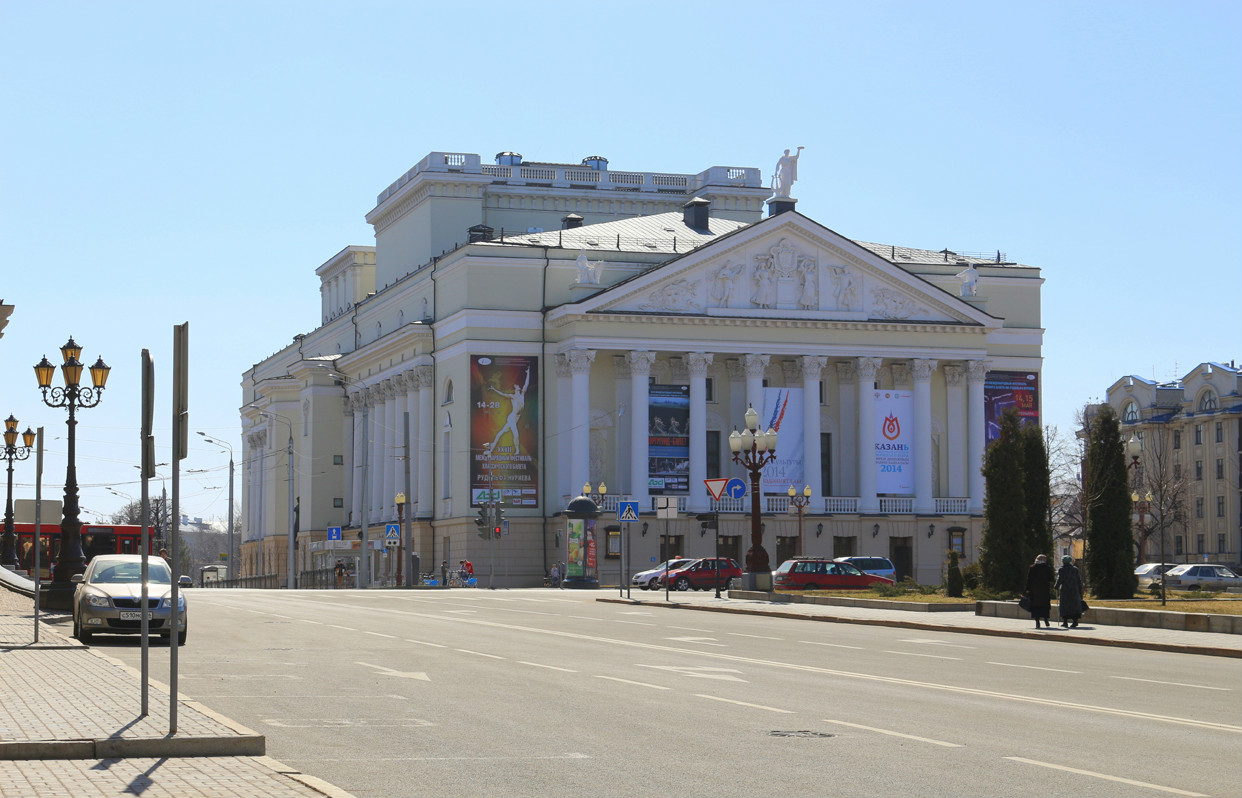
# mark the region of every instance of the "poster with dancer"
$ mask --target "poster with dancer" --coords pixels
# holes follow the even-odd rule
[[[689,385],[664,385],[652,384],[649,389],[648,414],[648,494],[653,495],[688,494],[689,452]]]
[[[478,356],[471,356],[470,379],[470,457],[471,506],[479,506],[489,501],[489,488],[496,492],[495,498],[508,506],[537,506],[539,501],[538,358],[533,356]]]

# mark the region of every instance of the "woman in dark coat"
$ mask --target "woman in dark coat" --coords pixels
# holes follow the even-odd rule
[[[1062,627],[1076,628],[1082,615],[1083,595],[1083,590],[1080,572],[1073,563],[1072,557],[1065,555],[1062,559],[1062,565],[1059,571],[1054,587],[1059,590],[1059,612]]]
[[[1029,569],[1025,592],[1030,602],[1029,612],[1034,620],[1036,628],[1040,628],[1040,621],[1042,619],[1045,627],[1050,627],[1051,594],[1050,589],[1054,579],[1054,574],[1045,554],[1039,554]]]

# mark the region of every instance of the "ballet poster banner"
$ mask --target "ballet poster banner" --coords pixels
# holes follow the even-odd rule
[[[496,492],[495,498],[507,506],[534,507],[539,503],[538,358],[533,356],[479,356],[471,356],[470,381],[471,416],[470,421],[470,454],[471,506],[479,506],[489,501],[490,489]]]

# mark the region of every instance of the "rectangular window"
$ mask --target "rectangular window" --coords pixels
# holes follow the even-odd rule
[[[1217,533],[1217,553],[1227,553],[1226,540],[1226,535],[1223,533]]]
[[[344,504],[343,503],[343,498],[333,498],[333,508],[343,508]]]
[[[1205,538],[1204,534],[1198,534],[1196,537],[1197,554],[1204,554],[1204,548]]]
[[[1225,496],[1216,496],[1216,517],[1221,518],[1225,517]]]
[[[832,471],[831,448],[831,433],[820,433],[820,452],[821,480],[820,491],[822,497],[832,496]]]
[[[1215,443],[1223,443],[1223,422],[1215,422]]]
[[[1201,496],[1195,499],[1195,517],[1200,519],[1204,517],[1204,500]]]
[[[1176,450],[1181,448],[1181,430],[1173,430],[1173,437],[1172,448]]]
[[[714,393],[714,378],[708,377],[705,380],[705,401],[708,403],[713,403],[716,401]]]
[[[1183,538],[1181,535],[1177,535],[1174,540],[1175,556],[1183,556],[1184,552],[1184,547]]]
[[[1203,442],[1203,424],[1196,424],[1194,428],[1194,441],[1195,445],[1201,445]]]
[[[1215,478],[1218,480],[1224,480],[1224,462],[1223,458],[1217,458],[1215,462]]]
[[[964,555],[964,532],[960,531],[950,530],[950,549],[960,555]]]
[[[720,477],[721,461],[721,433],[717,430],[708,430],[706,434],[706,478],[713,479]]]
[[[1195,479],[1200,482],[1203,478],[1203,464],[1202,460],[1196,460],[1195,465]]]
[[[1173,469],[1173,478],[1176,480],[1180,480],[1182,475],[1182,469],[1180,463],[1175,463]]]
[[[825,399],[825,385],[823,379],[818,382],[818,392],[819,404],[822,405],[826,404]]]
[[[333,456],[333,465],[343,465],[343,455],[338,454]]]

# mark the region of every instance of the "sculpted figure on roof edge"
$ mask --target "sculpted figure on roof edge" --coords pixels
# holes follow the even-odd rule
[[[798,146],[796,154],[790,155],[790,149],[784,149],[784,155],[778,159],[771,182],[771,187],[776,197],[790,198],[793,183],[797,180],[797,162],[801,152],[806,147]]]

